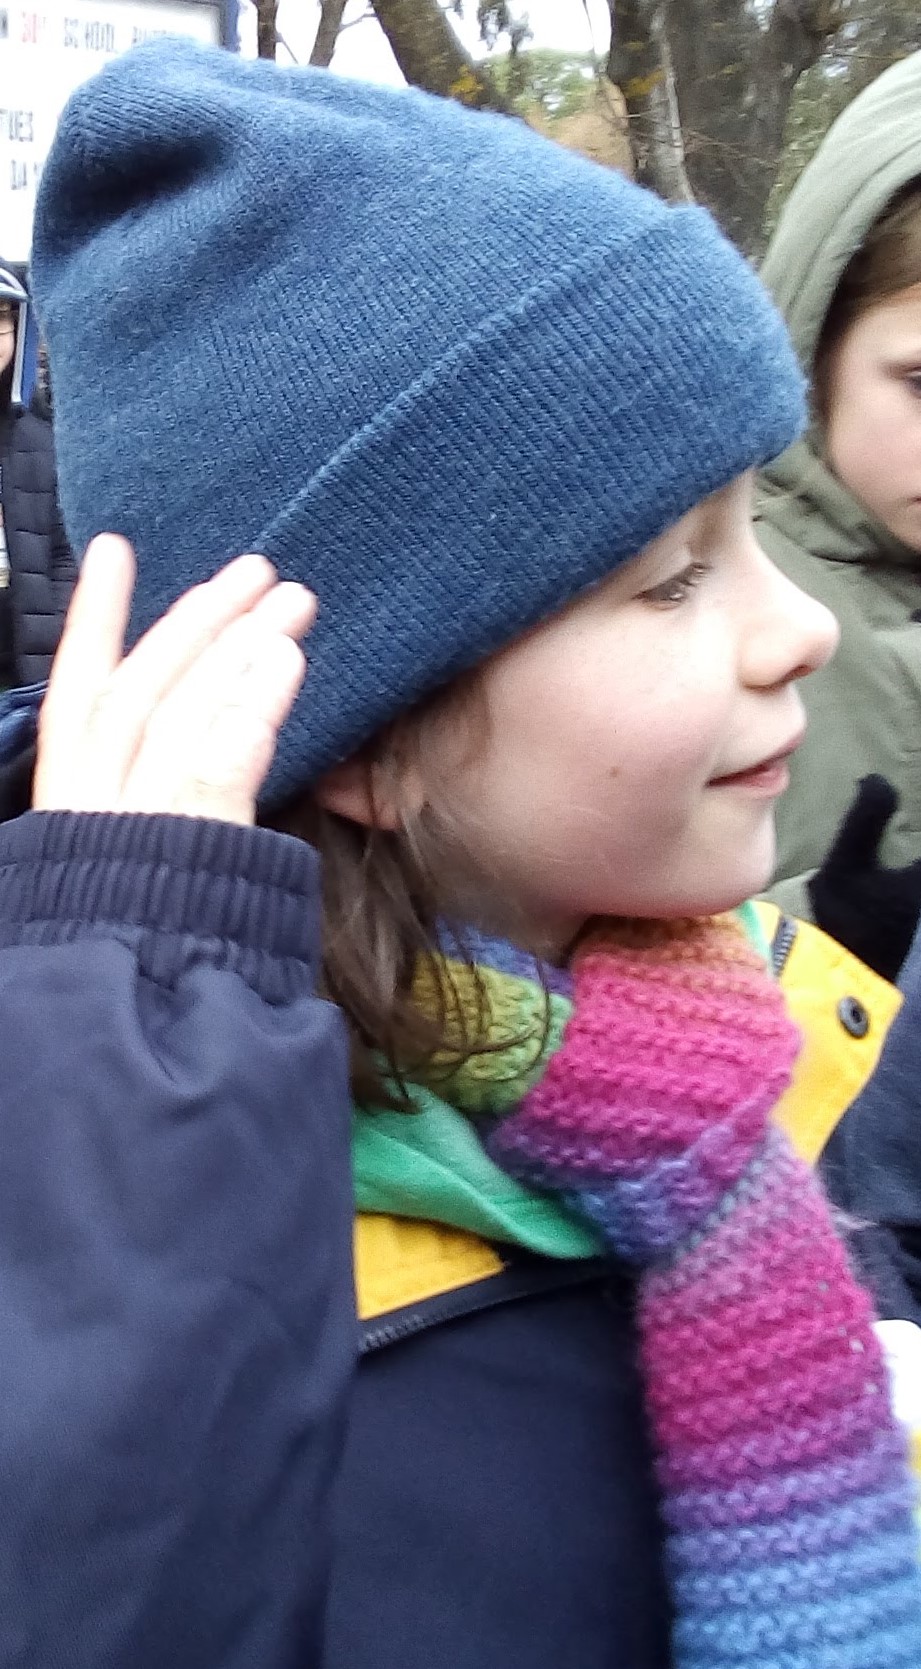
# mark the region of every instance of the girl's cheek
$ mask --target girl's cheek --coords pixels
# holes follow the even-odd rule
[[[673,705],[658,714],[648,715],[645,722],[639,722],[630,750],[630,762],[637,772],[649,777],[678,777],[695,771],[702,759],[709,757],[719,725],[717,715],[700,706],[689,692],[687,701]]]

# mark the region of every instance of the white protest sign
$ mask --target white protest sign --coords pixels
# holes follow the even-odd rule
[[[153,35],[176,34],[216,44],[222,40],[224,9],[220,0],[40,0],[24,4],[0,0],[0,259],[23,261],[28,257],[37,184],[62,109],[71,93],[110,59]]]

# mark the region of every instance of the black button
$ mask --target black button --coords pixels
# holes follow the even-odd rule
[[[910,616],[910,620],[915,623],[921,623],[921,608],[920,608],[913,611]]]
[[[845,1030],[852,1036],[859,1039],[867,1035],[870,1028],[870,1017],[867,1009],[859,1000],[851,996],[846,996],[840,1000],[837,1006],[837,1014]]]

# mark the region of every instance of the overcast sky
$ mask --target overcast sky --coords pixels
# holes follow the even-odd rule
[[[522,0],[514,9],[529,18],[533,33],[533,46],[585,51],[593,46],[588,17],[594,30],[596,48],[603,51],[607,37],[608,11],[606,0],[552,0]],[[333,68],[341,73],[369,80],[400,83],[402,78],[376,19],[361,17],[367,9],[366,0],[349,0],[345,27],[337,45]],[[319,9],[318,0],[279,0],[279,30],[300,62],[307,61],[312,46]],[[466,0],[464,21],[458,24],[459,32],[472,52],[481,51],[475,19],[476,0]],[[287,61],[283,48],[278,49],[279,63]]]

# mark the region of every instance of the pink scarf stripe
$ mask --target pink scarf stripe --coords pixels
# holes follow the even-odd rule
[[[511,1173],[559,1192],[601,1231],[612,1253],[640,1265],[638,1315],[640,1350],[673,1574],[675,1669],[889,1669],[921,1666],[921,1578],[905,1437],[890,1411],[885,1370],[866,1297],[858,1288],[815,1182],[770,1124],[770,1112],[789,1079],[797,1043],[780,995],[733,921],[605,926],[574,960],[574,1014],[542,1078],[492,1133],[490,1151]],[[832,1520],[837,1532],[822,1544],[814,1527]]]

